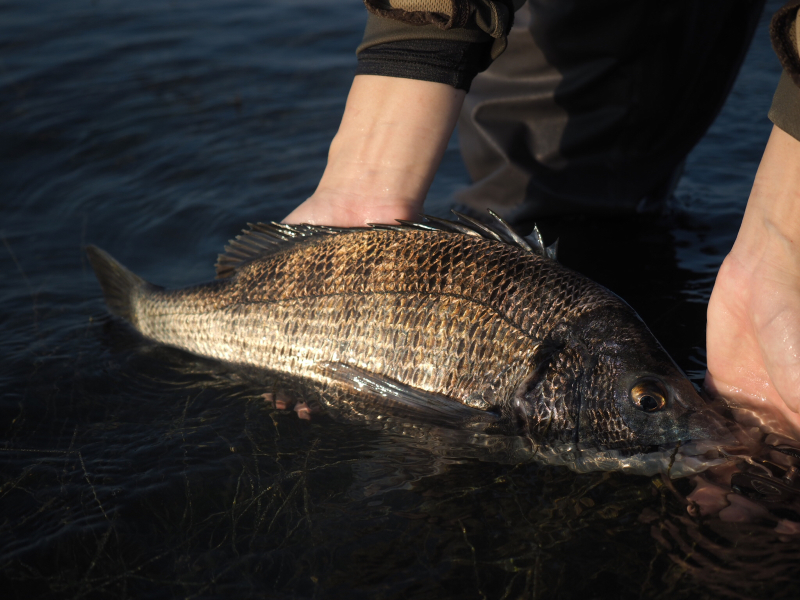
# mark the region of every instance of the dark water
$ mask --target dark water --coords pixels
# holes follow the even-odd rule
[[[536,598],[798,597],[800,543],[780,540],[766,524],[731,524],[690,518],[680,497],[692,487],[679,480],[675,494],[658,479],[605,474],[576,475],[564,469],[443,459],[413,440],[325,420],[307,422],[264,405],[260,390],[205,362],[142,341],[109,320],[81,248],[91,242],[105,248],[147,279],[169,286],[211,279],[216,253],[247,221],[279,219],[315,189],[342,110],[365,17],[361,4],[307,0],[81,1],[7,0],[0,3],[0,349],[0,588],[6,597]],[[730,99],[715,124],[689,158],[684,177],[667,214],[656,219],[612,221],[550,220],[541,224],[547,239],[561,236],[562,260],[607,285],[634,304],[686,371],[699,380],[704,370],[704,312],[717,268],[732,242],[770,126],[766,114],[780,69],[768,43],[766,15]],[[454,190],[468,182],[453,141],[430,196],[431,211],[443,210]]]

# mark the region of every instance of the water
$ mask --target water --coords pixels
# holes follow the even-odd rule
[[[149,280],[172,287],[207,280],[221,246],[248,221],[279,219],[313,191],[324,167],[327,148],[341,115],[365,18],[362,4],[304,0],[84,1],[8,0],[0,4],[0,233],[2,362],[0,366],[0,580],[10,597],[544,598],[781,597],[797,597],[799,544],[779,539],[765,523],[732,524],[689,518],[682,498],[692,485],[680,480],[674,493],[658,479],[604,474],[576,475],[564,469],[444,459],[413,440],[321,419],[308,422],[266,406],[259,389],[202,360],[144,342],[109,320],[81,247],[97,243]],[[689,158],[685,175],[666,216],[643,221],[549,220],[541,225],[548,241],[560,235],[563,261],[615,290],[635,306],[680,364],[699,382],[704,369],[704,312],[717,268],[733,240],[770,126],[766,114],[780,68],[769,47],[765,16],[732,95],[711,130]],[[453,140],[431,193],[430,210],[442,210],[455,190],[468,182]]]

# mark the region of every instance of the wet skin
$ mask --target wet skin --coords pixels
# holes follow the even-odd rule
[[[763,415],[764,420],[775,421],[774,429],[796,437],[800,432],[800,143],[775,126],[770,138],[757,174],[741,228],[733,248],[720,269],[708,308],[707,342],[708,368],[705,387],[736,405]]]

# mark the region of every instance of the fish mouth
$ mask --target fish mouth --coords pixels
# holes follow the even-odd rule
[[[689,441],[694,440],[701,440],[719,447],[729,447],[736,446],[740,443],[731,431],[739,426],[726,419],[715,410],[709,407],[701,410],[692,412],[688,415],[685,440]]]
[[[732,432],[735,425],[709,406],[700,410],[687,412],[682,417],[677,428],[657,435],[644,447],[633,448],[601,449],[586,447],[577,449],[573,446],[565,446],[543,453],[542,457],[547,463],[564,465],[577,472],[606,471],[618,471],[638,475],[651,476],[662,474],[674,479],[691,476],[731,460],[727,450],[741,445]]]
[[[627,457],[619,457],[620,470],[650,476],[661,473],[673,479],[694,475],[712,467],[720,465],[730,460],[727,450],[741,445],[731,431],[732,423],[726,419],[712,408],[707,408],[686,414],[686,431],[681,440],[666,444],[660,444],[651,451]]]
[[[668,456],[668,461],[664,469],[662,457],[662,467],[658,472],[662,473],[673,479],[694,475],[712,467],[727,463],[730,459],[720,443],[715,440],[705,440],[701,439],[679,444],[671,449],[665,448],[658,453],[662,456]]]
[[[698,440],[670,447],[659,447],[651,451],[632,454],[623,450],[603,450],[583,449],[577,452],[573,449],[561,449],[553,448],[539,451],[537,458],[549,464],[565,466],[576,472],[583,473],[598,471],[617,471],[637,475],[651,476],[663,474],[672,479],[682,478],[699,473],[707,469],[724,463],[730,460],[714,441]]]

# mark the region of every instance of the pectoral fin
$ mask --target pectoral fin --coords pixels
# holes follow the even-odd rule
[[[354,393],[374,397],[374,412],[401,418],[408,418],[430,424],[458,428],[482,429],[497,422],[500,417],[492,412],[480,410],[466,406],[453,399],[406,385],[390,378],[375,374],[353,366],[338,362],[323,362],[318,364],[319,371]]]

